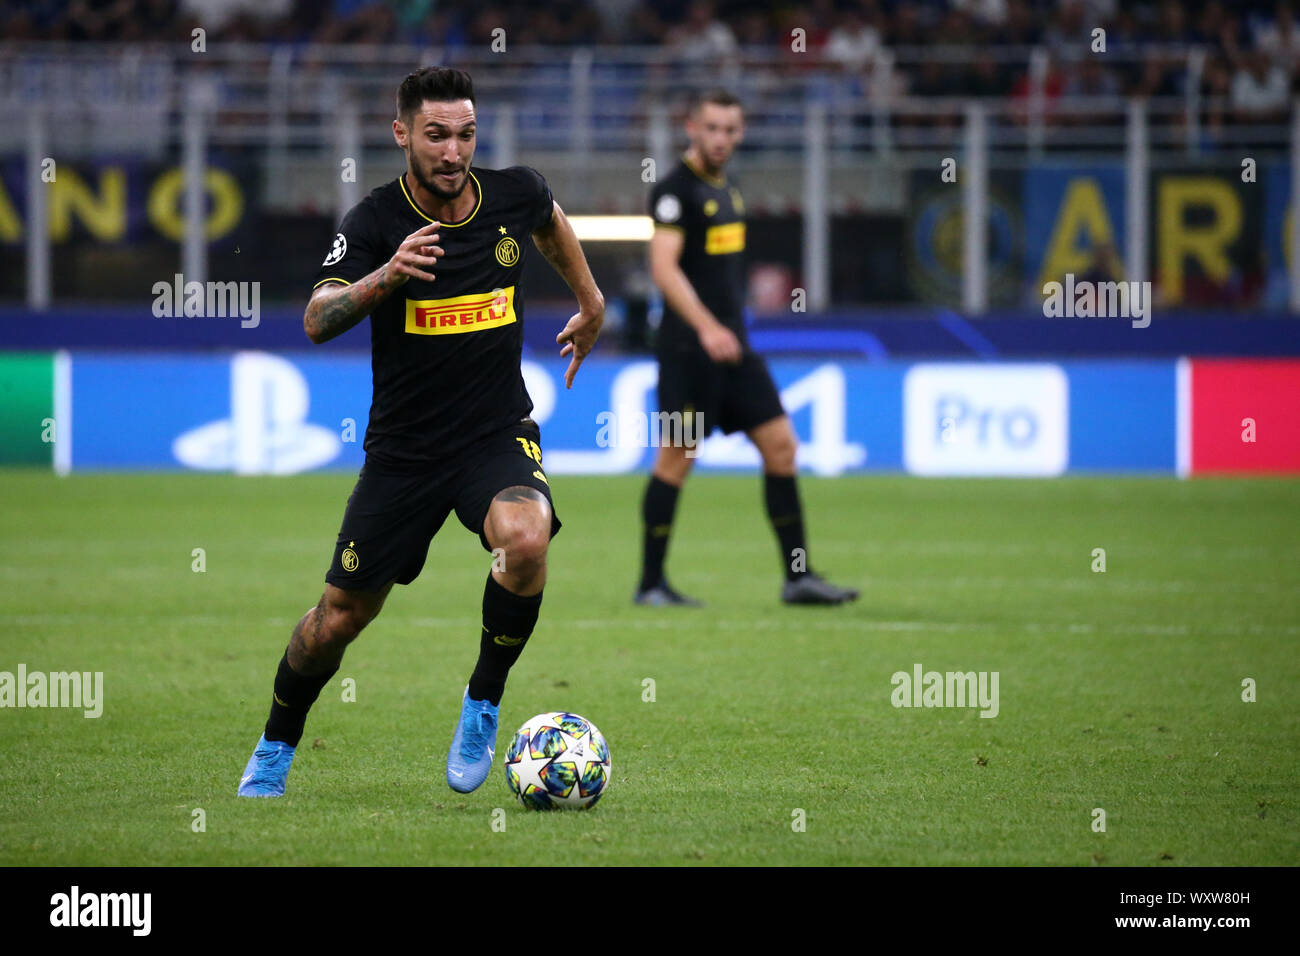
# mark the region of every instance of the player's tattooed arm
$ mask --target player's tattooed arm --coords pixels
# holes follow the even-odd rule
[[[329,284],[315,289],[304,316],[304,329],[309,339],[315,344],[327,342],[355,326],[387,296],[392,287],[387,281],[388,266],[386,264],[352,285],[344,286]]]
[[[565,376],[566,388],[570,388],[579,366],[594,346],[603,323],[605,300],[595,281],[573,228],[558,203],[554,203],[552,219],[543,227],[532,234],[534,243],[568,285],[578,300],[579,312],[573,315],[556,339],[557,344],[563,345],[561,357],[573,355]]]
[[[405,239],[388,262],[353,284],[345,286],[326,284],[315,290],[304,315],[304,330],[313,344],[322,344],[355,326],[392,292],[413,277],[432,282],[436,277],[423,269],[435,265],[443,250],[436,245],[438,223],[434,222],[413,233]]]

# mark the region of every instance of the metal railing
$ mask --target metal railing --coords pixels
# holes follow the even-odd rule
[[[1046,96],[1046,80],[1053,56],[1043,48],[902,48],[881,52],[868,71],[850,72],[778,49],[746,50],[722,63],[681,62],[663,47],[551,49],[520,46],[503,55],[411,47],[303,47],[221,44],[201,55],[185,48],[0,44],[0,153],[25,153],[31,215],[27,231],[27,301],[35,309],[50,302],[49,234],[39,199],[39,166],[50,149],[68,155],[180,156],[185,180],[183,271],[200,282],[206,275],[202,180],[208,151],[216,147],[260,150],[267,183],[289,182],[294,164],[352,156],[359,165],[368,149],[390,146],[394,91],[399,76],[419,65],[446,62],[472,71],[479,100],[480,140],[491,166],[511,165],[521,153],[542,154],[581,182],[599,165],[638,169],[644,157],[670,162],[673,130],[687,91],[726,82],[746,100],[747,140],[736,161],[741,170],[773,165],[798,170],[797,199],[803,214],[803,265],[810,309],[829,305],[830,182],[833,169],[862,170],[879,163],[937,167],[945,156],[963,155],[963,308],[976,314],[988,308],[985,237],[989,167],[1005,163],[1035,163],[1053,155],[1123,155],[1126,165],[1128,274],[1142,279],[1148,254],[1146,184],[1151,164],[1250,144],[1255,156],[1291,157],[1293,182],[1300,181],[1300,128],[1292,119],[1220,123],[1232,103],[1199,93],[1204,52],[1192,46],[1159,52],[1179,58],[1186,73],[1185,96],[1129,100],[1114,96]],[[919,97],[900,92],[895,77],[928,62],[970,66],[982,58],[1026,69],[1025,94],[1017,97]],[[1300,222],[1293,216],[1290,269],[1292,309],[1300,312]],[[363,176],[339,179],[334,203],[340,215],[360,199]],[[1139,64],[1144,55],[1116,51],[1105,58],[1110,67]]]
[[[285,46],[221,43],[200,54],[183,45],[133,47],[42,43],[0,45],[0,115],[41,102],[52,117],[80,120],[69,133],[71,148],[165,150],[187,101],[186,84],[200,79],[211,85],[218,121],[210,139],[214,144],[264,147],[269,150],[314,148],[344,102],[358,104],[363,146],[387,141],[397,81],[411,68],[438,63],[463,67],[474,75],[484,126],[495,131],[508,126],[518,148],[566,151],[580,163],[584,154],[642,149],[660,113],[673,114],[690,90],[719,83],[733,87],[747,103],[749,142],[758,150],[789,150],[810,104],[824,108],[831,149],[880,151],[934,148],[963,116],[968,97],[911,96],[898,80],[934,63],[958,70],[988,60],[1001,69],[1024,71],[1026,88],[990,126],[990,148],[1028,150],[1032,158],[1054,149],[1123,149],[1125,113],[1121,96],[1048,96],[1048,79],[1055,63],[1070,71],[1090,57],[1114,72],[1135,68],[1152,56],[1181,63],[1183,95],[1150,99],[1152,149],[1197,154],[1244,138],[1265,148],[1286,149],[1287,126],[1273,122],[1232,124],[1224,131],[1207,128],[1206,118],[1234,112],[1227,97],[1201,95],[1205,50],[1195,46],[1116,50],[1101,56],[1082,49],[1067,57],[1040,47],[902,47],[880,50],[867,69],[849,71],[812,54],[796,55],[783,48],[746,48],[719,63],[681,60],[667,47],[588,47],[565,50],[519,45],[502,54],[410,46]]]

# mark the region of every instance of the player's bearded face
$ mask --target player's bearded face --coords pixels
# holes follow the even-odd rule
[[[424,189],[441,199],[452,200],[461,195],[469,181],[468,172],[472,155],[472,150],[462,161],[441,159],[423,160],[417,156],[408,156],[413,176]]]
[[[421,110],[414,115],[405,150],[412,176],[422,188],[442,200],[453,200],[461,195],[469,181],[469,171],[476,145],[475,116],[473,105],[466,100],[453,102],[425,102]]]
[[[688,134],[698,154],[712,170],[720,170],[726,163],[743,137],[743,118],[741,109],[737,106],[724,106],[712,103],[704,103],[690,120]]]

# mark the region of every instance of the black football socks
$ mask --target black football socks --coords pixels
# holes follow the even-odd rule
[[[794,580],[809,570],[802,512],[795,477],[764,474],[764,497],[769,520],[778,539],[782,555],[782,563],[787,582]]]
[[[475,700],[486,700],[499,707],[509,671],[519,657],[536,624],[542,600],[542,592],[531,596],[516,595],[497,582],[489,571],[484,593],[480,654],[468,686],[468,696]]]
[[[300,675],[289,666],[287,648],[278,668],[274,684],[273,700],[263,736],[269,741],[282,741],[296,748],[302,736],[308,712],[323,688],[338,670],[338,664],[326,673],[308,676]]]
[[[663,568],[676,506],[680,489],[652,475],[645,492],[642,505],[643,529],[643,568],[639,591],[645,591],[658,585],[664,577]]]

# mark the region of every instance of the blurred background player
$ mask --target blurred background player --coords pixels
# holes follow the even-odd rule
[[[690,144],[680,163],[650,191],[650,211],[655,224],[649,250],[651,276],[665,302],[657,343],[659,423],[679,415],[682,426],[672,441],[660,435],[658,455],[643,500],[643,559],[641,579],[635,600],[639,605],[700,605],[668,585],[664,566],[678,495],[690,471],[699,440],[718,427],[728,434],[742,430],[756,446],[763,460],[764,499],[768,516],[779,543],[785,578],[780,599],[789,604],[839,604],[857,599],[857,590],[836,587],[815,573],[808,562],[802,511],[796,483],[796,436],[764,360],[748,345],[743,318],[746,282],[744,202],[738,188],[725,177],[725,166],[743,135],[743,113],[738,97],[722,89],[694,96],[685,125]]]

